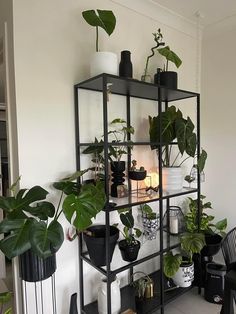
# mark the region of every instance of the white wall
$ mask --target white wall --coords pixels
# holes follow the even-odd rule
[[[228,230],[235,226],[235,179],[236,171],[234,166],[235,162],[236,147],[235,142],[236,130],[235,115],[236,117],[235,94],[235,82],[236,64],[234,60],[236,53],[236,43],[234,39],[236,35],[236,22],[234,17],[234,26],[224,28],[224,25],[216,25],[215,32],[213,27],[205,32],[205,37],[203,41],[202,64],[202,144],[206,149],[208,153],[208,160],[206,166],[206,181],[203,192],[212,203],[214,210],[212,213],[219,220],[226,217],[228,220]]]
[[[63,176],[64,174],[75,170],[74,127],[73,94],[73,85],[78,82],[89,77],[89,60],[94,48],[95,31],[85,23],[81,16],[81,12],[86,9],[94,8],[94,1],[90,0],[83,1],[69,0],[44,0],[40,1],[32,0],[14,1],[14,16],[16,89],[18,125],[19,157],[19,166],[22,177],[21,183],[22,187],[28,187],[34,184],[41,184],[48,188],[50,183]],[[195,90],[196,74],[196,39],[176,29],[160,23],[154,19],[118,5],[108,0],[97,0],[95,8],[112,9],[117,18],[117,26],[115,31],[109,39],[101,32],[101,49],[115,51],[118,55],[121,50],[127,49],[131,51],[135,78],[139,79],[143,72],[146,57],[154,43],[152,33],[161,27],[166,41],[183,59],[183,65],[179,70],[179,87],[188,90]],[[73,292],[78,291],[79,282],[78,271],[78,254],[76,241],[72,243],[65,241],[62,248],[57,255],[58,266],[57,275],[57,287],[58,313],[63,314],[68,312],[69,297]],[[87,301],[96,296],[96,286],[91,287],[98,274],[86,266],[85,271]],[[155,72],[156,68],[162,64],[160,58],[154,57],[151,63],[151,73]],[[116,259],[120,263],[119,252],[115,252]],[[93,128],[88,118],[86,126]],[[96,98],[86,105],[92,106],[92,101],[97,101]],[[63,222],[66,230],[67,224]],[[195,112],[191,108],[190,112]]]

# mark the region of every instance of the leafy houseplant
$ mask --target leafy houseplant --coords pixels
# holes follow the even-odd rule
[[[200,253],[205,244],[205,239],[203,233],[185,233],[180,236],[181,250],[181,254],[173,254],[172,251],[168,252],[164,257],[164,273],[168,278],[172,277],[176,285],[182,287],[186,287],[190,286],[194,278],[194,274],[193,255],[195,253]]]
[[[7,306],[7,304],[9,304],[11,300],[12,294],[11,292],[2,292],[4,293],[0,293],[0,314],[12,314],[13,312],[12,313],[12,308]],[[5,309],[3,308],[6,306],[9,308],[4,310]]]
[[[87,10],[82,12],[83,17],[88,24],[96,28],[96,52],[93,56],[91,61],[90,70],[92,76],[103,73],[117,74],[118,62],[116,54],[109,52],[99,52],[98,35],[98,31],[100,27],[110,36],[113,32],[115,28],[116,24],[116,20],[115,16],[112,11],[108,10],[97,10]]]
[[[124,226],[122,234],[124,236],[124,240],[119,241],[119,248],[121,251],[122,256],[123,260],[128,261],[133,261],[137,259],[138,254],[140,247],[140,242],[135,238],[139,238],[142,234],[143,233],[139,229],[134,227],[134,218],[132,214],[132,210],[130,209],[121,209],[123,210],[119,210],[120,215],[120,219],[122,223]]]
[[[148,74],[148,67],[150,59],[151,58],[155,55],[155,50],[160,46],[162,46],[166,44],[162,42],[163,37],[161,31],[160,27],[156,33],[153,33],[154,39],[154,40],[156,44],[155,46],[151,48],[152,53],[147,57],[145,67],[144,74],[141,78],[142,81],[151,82],[151,78]]]
[[[169,106],[166,111],[162,112],[160,116],[152,117],[149,116],[149,132],[151,145],[151,149],[157,149],[158,147],[157,143],[162,139],[163,147],[161,151],[156,151],[161,155],[163,167],[180,167],[188,158],[196,156],[197,138],[196,134],[194,131],[195,126],[192,121],[189,117],[184,118],[182,112],[174,106]],[[207,154],[205,150],[202,150],[199,158],[197,164],[199,171],[202,172],[204,168],[207,157]],[[172,143],[176,139],[179,152],[173,157],[172,156],[173,154]],[[175,190],[182,189],[182,176],[179,182],[179,186],[173,186],[169,188]],[[178,157],[183,156],[184,153],[188,156],[179,163],[178,162]],[[161,135],[159,131],[160,127],[161,123]],[[163,172],[167,170],[163,170]]]
[[[16,194],[16,184],[12,185],[13,196],[9,197],[0,197],[0,207],[5,211],[5,218],[0,224],[0,233],[8,234],[0,242],[0,248],[5,255],[10,259],[16,256],[21,256],[20,264],[22,272],[24,271],[24,262],[22,262],[24,258],[38,258],[38,263],[42,264],[47,263],[47,259],[52,259],[55,268],[55,254],[60,248],[64,239],[64,233],[61,224],[57,221],[63,212],[68,221],[81,231],[85,229],[92,223],[92,219],[103,209],[106,200],[103,185],[99,184],[95,185],[91,184],[83,185],[73,181],[82,176],[87,170],[79,171],[59,182],[55,182],[53,186],[61,192],[60,198],[56,210],[53,204],[45,200],[48,194],[46,190],[39,186],[35,186],[29,189],[22,189]],[[41,273],[38,277],[34,277],[35,268],[26,280],[29,281],[36,281],[44,279]],[[47,277],[52,274],[49,268],[45,275]],[[63,203],[62,200],[65,195]],[[60,207],[62,202],[62,208]]]

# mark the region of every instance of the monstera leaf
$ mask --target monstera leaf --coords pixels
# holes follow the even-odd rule
[[[79,194],[71,194],[66,197],[63,203],[62,208],[63,206],[63,211],[68,221],[73,224],[76,228],[81,231],[86,229],[92,222],[92,218],[95,218],[96,216],[104,207],[106,200],[103,183],[99,182],[95,185],[91,184],[84,185],[82,186]]]
[[[206,243],[205,242],[205,237],[203,233],[184,233],[180,238],[181,246],[182,250],[190,257],[190,261],[192,261],[192,255],[195,253],[200,253],[200,252]]]
[[[181,264],[182,260],[182,258],[180,254],[173,255],[172,251],[171,251],[164,255],[163,263],[164,261],[164,273],[166,277],[170,278],[174,276],[178,270]]]

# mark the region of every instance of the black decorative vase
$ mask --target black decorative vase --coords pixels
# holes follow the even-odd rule
[[[95,266],[105,266],[106,264],[106,226],[104,225],[95,225],[88,228],[87,227],[87,231],[91,232],[91,235],[84,233],[83,236],[86,243],[89,255],[89,256],[91,260]],[[119,237],[119,231],[116,227],[112,226],[110,226],[110,236],[109,240],[110,250],[109,261],[111,262],[116,243]]]
[[[163,71],[165,72],[160,72],[160,85],[170,88],[175,89],[177,89],[177,72],[171,71]]]
[[[77,301],[77,293],[75,293],[71,295],[70,303],[70,307],[69,314],[78,314]]]
[[[119,66],[119,76],[123,77],[132,78],[133,76],[133,67],[131,61],[131,55],[130,51],[126,50],[125,50],[121,52],[121,60]]]
[[[19,266],[20,278],[25,281],[32,282],[36,282],[44,280],[50,277],[56,270],[56,255],[54,254],[51,256],[45,259],[43,259],[34,254],[32,250],[29,250],[19,256]]]
[[[124,175],[125,167],[125,161],[115,161],[111,163],[112,178],[112,182],[113,182],[111,186],[111,196],[116,197],[118,196],[117,189],[117,188],[119,185],[123,185],[123,182],[126,180],[124,179],[125,173]]]

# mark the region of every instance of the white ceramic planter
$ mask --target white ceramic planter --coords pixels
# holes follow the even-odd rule
[[[111,314],[119,314],[121,309],[121,304],[120,285],[120,281],[116,278],[111,284]],[[102,280],[98,289],[98,310],[99,314],[106,314],[108,313],[107,308],[107,284],[105,276]]]
[[[90,66],[90,73],[92,77],[98,75],[102,73],[106,73],[116,75],[118,75],[118,58],[116,54],[111,52],[95,52],[92,57],[91,59]]]
[[[194,263],[186,265],[181,265],[179,269],[175,275],[172,278],[175,284],[179,286],[180,287],[185,288],[191,286],[192,283],[194,279]]]
[[[183,179],[182,168],[180,167],[163,167],[163,172],[162,170],[163,178],[163,190],[168,192],[177,191],[181,190],[183,186]]]

